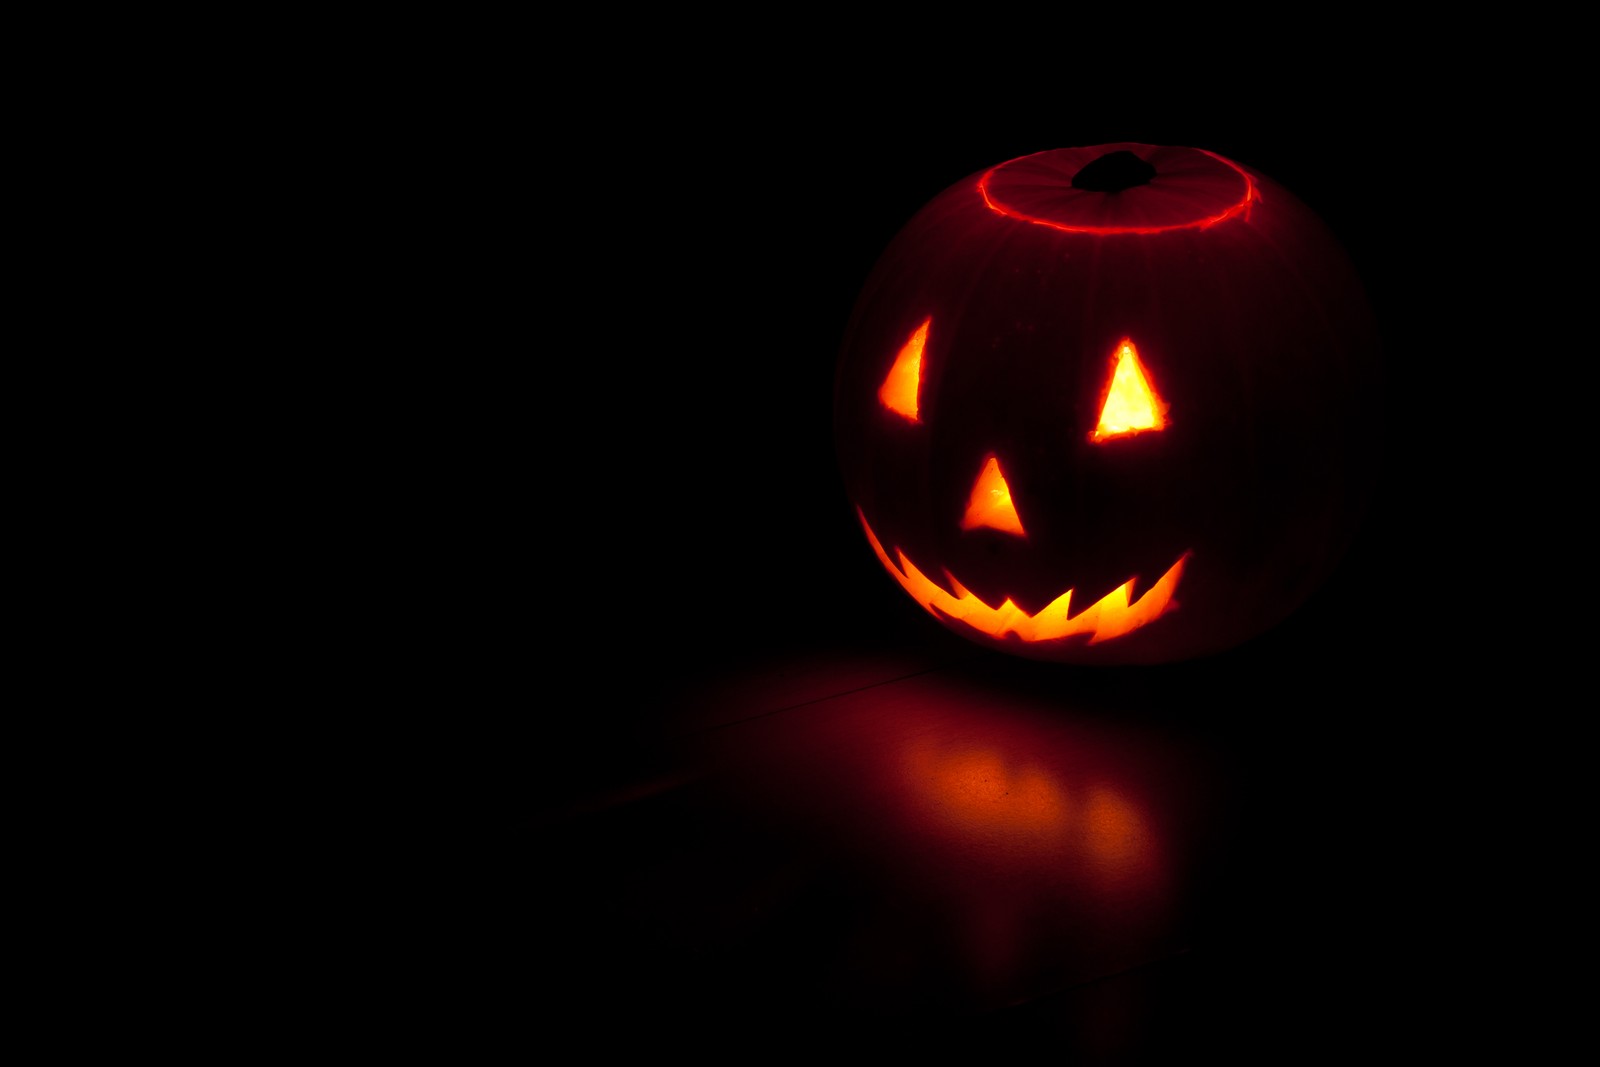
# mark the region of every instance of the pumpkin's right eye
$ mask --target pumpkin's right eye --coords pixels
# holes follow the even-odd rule
[[[1166,414],[1168,407],[1157,394],[1131,340],[1124,337],[1111,358],[1110,372],[1104,390],[1097,428],[1088,435],[1091,441],[1097,443],[1116,437],[1147,431],[1165,429],[1167,424]]]

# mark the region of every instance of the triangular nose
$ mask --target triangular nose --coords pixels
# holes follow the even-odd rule
[[[961,523],[963,530],[988,527],[1023,537],[1027,536],[1012,501],[1009,487],[1000,469],[997,456],[989,455],[975,482],[966,514]]]

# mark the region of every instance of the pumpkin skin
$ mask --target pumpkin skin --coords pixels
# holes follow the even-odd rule
[[[1355,267],[1329,228],[1309,207],[1270,178],[1203,149],[1123,143],[1037,152],[971,175],[932,199],[894,236],[866,280],[847,325],[835,375],[834,437],[844,484],[869,543],[889,574],[947,628],[987,647],[1027,657],[1085,664],[1155,664],[1207,656],[1238,646],[1284,620],[1323,584],[1349,546],[1370,498],[1378,463],[1382,368],[1376,320]],[[1100,422],[1121,352],[1144,374],[1143,412],[1162,424],[1120,433]]]

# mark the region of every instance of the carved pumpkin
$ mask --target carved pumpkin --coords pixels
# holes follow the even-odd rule
[[[835,380],[835,435],[842,475],[869,544],[894,580],[949,629],[990,647],[1025,656],[1081,663],[1161,663],[1208,655],[1236,646],[1284,620],[1325,581],[1353,538],[1375,477],[1381,377],[1378,331],[1356,268],[1325,223],[1291,192],[1244,166],[1202,149],[1124,143],[1040,152],[971,175],[934,198],[893,238],[866,281],[846,329]]]

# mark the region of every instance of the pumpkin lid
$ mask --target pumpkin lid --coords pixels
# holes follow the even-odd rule
[[[1157,233],[1171,230],[1209,226],[1243,214],[1259,195],[1255,180],[1239,165],[1204,149],[1120,143],[1088,147],[1055,149],[1020,157],[993,167],[978,179],[978,190],[993,211],[1013,218],[1066,231],[1099,234]]]

